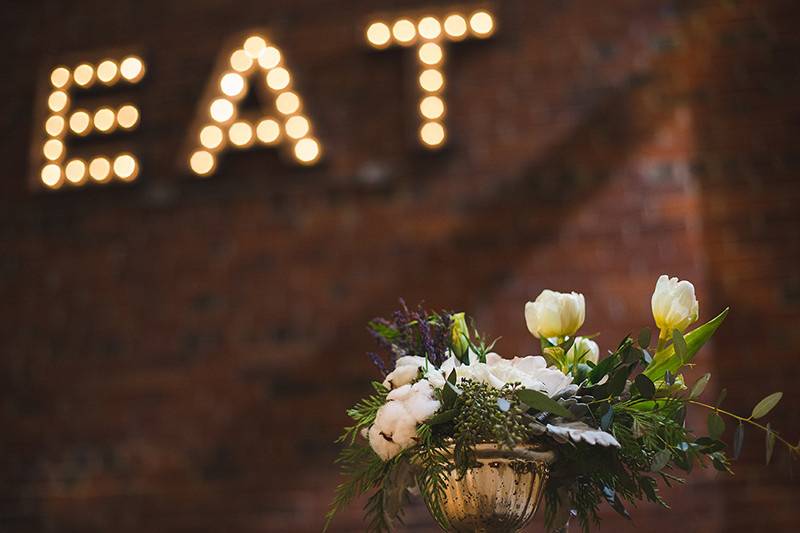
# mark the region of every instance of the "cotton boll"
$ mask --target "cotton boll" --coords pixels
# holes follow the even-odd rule
[[[425,380],[421,380],[412,386],[411,394],[404,400],[404,405],[416,422],[423,422],[430,417],[439,409],[441,405],[439,401],[435,399],[433,388],[429,382]]]
[[[387,400],[393,400],[402,402],[404,400],[411,394],[412,388],[412,384],[406,384],[402,386],[392,390],[387,395]]]
[[[403,366],[399,366],[393,371],[387,375],[383,383],[384,386],[390,389],[394,389],[410,383],[418,376],[419,371],[419,367],[411,365],[405,365]]]
[[[398,444],[394,442],[392,438],[382,434],[380,429],[377,425],[373,425],[369,430],[368,435],[369,439],[369,443],[374,452],[385,461],[386,461],[397,455],[402,449]]]

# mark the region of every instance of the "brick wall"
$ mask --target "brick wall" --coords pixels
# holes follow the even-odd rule
[[[609,345],[648,322],[650,293],[657,274],[666,272],[696,281],[704,319],[730,304],[732,315],[693,373],[713,372],[717,386],[730,388],[728,407],[746,413],[763,392],[786,392],[773,424],[800,437],[798,370],[800,351],[800,225],[798,169],[800,13],[794,1],[498,1],[499,34],[492,40],[451,46],[447,69],[450,147],[440,154],[423,153],[413,142],[412,58],[409,51],[370,52],[360,41],[359,28],[369,13],[445,5],[437,2],[203,2],[19,3],[4,7],[3,34],[9,37],[0,89],[3,173],[0,182],[0,428],[0,531],[316,532],[337,479],[331,463],[345,408],[366,392],[373,370],[362,353],[372,345],[361,324],[391,309],[397,297],[470,311],[509,355],[533,349],[522,318],[522,304],[544,288],[581,290],[588,297],[587,331],[602,331],[601,344]],[[142,127],[126,139],[142,154],[143,172],[134,186],[38,195],[26,189],[36,93],[47,69],[65,58],[122,47],[141,48],[149,66],[145,82],[127,94],[142,107]],[[229,36],[252,27],[267,27],[285,51],[327,153],[325,162],[311,169],[296,168],[270,150],[227,155],[213,179],[195,180],[179,169],[177,156],[221,46]],[[762,468],[762,436],[751,431],[735,478],[700,471],[685,489],[669,492],[672,512],[643,505],[630,525],[606,512],[602,531],[674,531],[679,520],[687,531],[797,531],[800,488],[782,449],[770,468]],[[435,530],[419,505],[409,513],[407,531]],[[335,531],[362,531],[357,506],[336,523]]]

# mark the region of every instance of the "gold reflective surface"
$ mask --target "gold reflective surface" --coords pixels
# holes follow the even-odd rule
[[[513,533],[523,528],[533,517],[541,501],[550,466],[555,458],[555,453],[540,445],[517,446],[512,450],[504,449],[495,444],[479,444],[476,448],[477,465],[469,469],[462,479],[455,470],[449,472],[447,489],[443,507],[450,523],[450,531],[461,533]]]

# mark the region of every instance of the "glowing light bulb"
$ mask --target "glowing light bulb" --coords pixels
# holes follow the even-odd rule
[[[419,83],[422,89],[427,92],[436,92],[442,89],[444,85],[444,78],[442,74],[439,70],[431,68],[432,69],[427,69],[422,72],[419,77]]]
[[[223,134],[222,129],[214,125],[209,125],[202,128],[199,135],[201,144],[206,148],[211,149],[215,149],[219,147],[223,141]]]
[[[251,59],[255,59],[259,57],[260,52],[266,47],[266,41],[260,36],[255,35],[250,37],[246,39],[243,47],[245,52]]]
[[[441,62],[443,58],[443,49],[437,44],[429,41],[421,46],[418,53],[420,60],[427,65],[435,65]]]
[[[452,38],[457,39],[463,38],[466,34],[467,30],[467,21],[461,14],[452,14],[447,17],[444,22],[444,30],[447,35]]]
[[[65,167],[65,174],[66,180],[73,184],[80,184],[86,177],[87,167],[84,161],[79,159],[73,159],[68,162]]]
[[[273,90],[281,90],[287,87],[291,80],[288,70],[282,67],[278,67],[269,71],[266,76],[266,82],[269,88]]]
[[[422,38],[429,39],[436,39],[441,33],[441,24],[436,18],[429,16],[420,19],[417,27],[419,34]]]
[[[420,129],[420,138],[424,144],[430,147],[436,147],[441,145],[445,139],[445,131],[443,126],[437,122],[426,122]]]
[[[93,121],[95,128],[102,132],[107,132],[111,130],[115,124],[115,115],[114,111],[106,107],[100,109],[95,113]]]
[[[391,32],[389,28],[385,23],[380,22],[376,22],[369,25],[366,32],[366,36],[369,43],[376,48],[382,48],[388,45],[391,38]]]
[[[413,23],[407,19],[400,19],[393,24],[392,29],[392,33],[395,39],[402,44],[407,44],[412,42],[416,36],[416,29]]]
[[[197,174],[203,176],[209,175],[213,171],[215,164],[215,158],[210,152],[203,150],[198,150],[191,155],[189,163],[192,170]]]
[[[226,95],[230,97],[237,97],[242,95],[245,89],[245,79],[239,74],[234,72],[230,72],[223,75],[220,80],[220,90]]]
[[[256,130],[256,134],[260,142],[267,144],[275,143],[279,139],[280,133],[280,126],[277,121],[270,119],[263,119],[258,123]]]
[[[281,61],[281,53],[276,47],[268,46],[261,50],[258,56],[258,62],[261,67],[265,69],[272,69],[279,65]]]
[[[91,122],[89,114],[83,110],[78,110],[70,116],[69,123],[70,129],[75,133],[79,135],[84,135],[88,133],[89,127]]]
[[[437,96],[429,96],[422,99],[419,106],[420,112],[426,119],[436,119],[441,117],[444,113],[444,104],[441,98]]]
[[[246,72],[251,69],[253,65],[253,61],[251,57],[243,50],[240,49],[235,51],[231,55],[230,60],[230,64],[232,68],[236,71],[241,73]]]
[[[110,160],[103,156],[92,159],[89,165],[89,174],[91,178],[98,182],[102,182],[106,181],[110,178],[111,166]]]
[[[233,117],[235,109],[231,101],[223,98],[218,98],[211,103],[210,110],[210,115],[213,120],[221,123],[226,122]]]
[[[113,170],[115,175],[124,181],[130,181],[134,179],[138,172],[138,166],[136,158],[130,154],[120,154],[114,159],[113,166]]]
[[[87,63],[84,63],[77,66],[73,74],[73,77],[76,84],[82,87],[86,87],[90,85],[94,80],[95,75],[95,71],[93,66]]]
[[[60,141],[56,139],[49,139],[44,143],[43,148],[43,154],[45,158],[49,160],[54,161],[62,157],[64,150],[64,144]]]
[[[494,20],[491,14],[485,11],[477,11],[470,16],[469,24],[471,29],[476,35],[484,37],[489,35],[493,32],[494,26]]]
[[[290,91],[286,91],[278,95],[275,102],[277,110],[284,115],[292,114],[298,111],[300,107],[300,99],[296,94]]]
[[[144,75],[145,68],[142,59],[136,56],[128,56],[121,62],[119,67],[121,76],[128,81],[133,83],[139,81]]]
[[[253,139],[253,128],[249,123],[242,121],[238,121],[231,125],[228,131],[228,135],[231,143],[238,147],[243,147],[249,145]]]
[[[116,62],[107,59],[100,63],[97,68],[97,78],[105,84],[109,84],[117,78],[119,72],[119,68]]]
[[[50,110],[54,112],[58,112],[63,111],[69,102],[69,98],[66,92],[58,90],[53,92],[52,92],[48,98],[48,106]]]
[[[307,135],[310,129],[309,121],[303,116],[299,115],[291,116],[286,122],[285,125],[286,134],[293,139],[298,139]]]
[[[63,67],[56,67],[51,73],[50,79],[51,83],[54,88],[62,88],[66,87],[70,80],[71,73],[67,68]]]
[[[61,135],[64,130],[65,126],[65,118],[59,115],[54,115],[49,117],[45,123],[45,130],[49,136],[55,137]]]
[[[304,164],[311,164],[319,158],[320,154],[320,149],[319,144],[315,139],[308,137],[301,139],[294,145],[294,153],[297,160]]]
[[[117,112],[117,121],[123,129],[129,129],[133,127],[138,123],[139,117],[138,109],[134,106],[129,104],[121,106]]]
[[[48,188],[56,188],[60,186],[62,175],[61,168],[59,165],[51,163],[44,166],[41,172],[41,180]]]

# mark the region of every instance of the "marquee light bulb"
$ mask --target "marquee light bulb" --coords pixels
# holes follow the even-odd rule
[[[491,34],[494,28],[494,19],[487,11],[477,11],[470,16],[469,24],[472,32],[481,37],[485,37]]]
[[[69,102],[69,98],[66,92],[58,90],[51,93],[48,99],[48,106],[51,111],[55,112],[59,112],[63,111]]]
[[[197,174],[203,176],[207,176],[213,171],[215,164],[215,158],[210,152],[203,150],[199,150],[194,152],[190,158],[190,168]]]
[[[46,159],[53,161],[57,160],[62,157],[64,150],[64,144],[60,141],[56,139],[49,139],[44,143],[43,148],[43,154]]]
[[[267,144],[272,144],[278,141],[280,134],[280,126],[277,121],[270,119],[262,119],[259,123],[256,129],[256,134],[260,142]]]
[[[229,138],[232,144],[238,147],[243,147],[249,145],[253,139],[253,128],[249,123],[242,121],[238,121],[231,125],[228,131]]]
[[[290,138],[299,139],[307,135],[310,130],[310,126],[308,120],[304,117],[300,115],[296,115],[291,117],[286,121],[285,126],[286,133]]]
[[[320,149],[319,144],[315,139],[308,137],[301,139],[294,145],[294,153],[297,160],[304,164],[310,164],[316,161],[320,155]]]
[[[44,166],[41,172],[41,180],[48,188],[56,188],[60,186],[62,175],[61,168],[59,165],[51,163]]]
[[[393,24],[392,29],[392,33],[396,41],[404,44],[411,43],[416,36],[416,29],[413,23],[407,19],[400,19]]]
[[[430,147],[438,147],[445,141],[445,131],[443,126],[437,122],[426,122],[420,129],[420,138],[424,144]]]
[[[69,122],[70,129],[75,133],[82,136],[87,134],[91,123],[89,114],[83,110],[75,111],[70,117]]]
[[[59,115],[54,115],[49,117],[45,123],[45,130],[49,136],[55,137],[61,135],[64,130],[65,126],[65,118]]]
[[[89,165],[89,174],[91,178],[98,182],[102,182],[106,181],[110,178],[111,168],[111,164],[108,158],[102,156],[93,158]]]
[[[139,113],[137,108],[129,103],[125,105],[121,106],[117,112],[117,121],[123,129],[129,129],[133,127],[138,123],[139,117]]]
[[[93,119],[94,127],[98,130],[105,133],[111,130],[115,124],[115,113],[109,108],[105,107],[98,110],[95,114]]]
[[[266,76],[266,82],[269,88],[273,90],[281,90],[287,88],[291,80],[291,77],[288,71],[282,67],[278,67],[268,72]]]
[[[420,36],[425,39],[436,39],[441,33],[441,24],[436,18],[429,16],[420,19],[417,28]]]
[[[420,112],[426,119],[439,119],[444,113],[444,104],[442,99],[437,96],[429,96],[422,99],[419,106]]]
[[[223,141],[223,132],[218,126],[212,125],[207,125],[201,129],[199,136],[200,142],[204,147],[212,150],[219,148]]]
[[[67,86],[70,80],[71,74],[68,68],[61,66],[54,69],[51,73],[50,79],[51,83],[54,88],[63,88]]]
[[[134,180],[138,172],[138,166],[136,158],[130,154],[120,154],[114,159],[113,166],[113,170],[115,175],[124,181],[129,181]]]
[[[444,78],[442,72],[434,68],[423,70],[419,77],[419,84],[422,89],[427,92],[436,92],[441,90],[444,85]]]
[[[242,95],[245,89],[245,79],[238,73],[232,72],[228,72],[221,77],[220,82],[220,90],[226,95],[230,97],[237,97]]]
[[[138,82],[144,75],[145,68],[142,59],[137,56],[128,56],[120,63],[120,73],[123,78],[129,82],[134,83]]]
[[[230,60],[230,64],[233,69],[238,72],[243,73],[248,71],[252,68],[253,64],[253,60],[249,56],[244,50],[239,49],[235,51],[231,54]]]
[[[95,71],[93,66],[87,63],[84,63],[77,66],[73,74],[73,77],[76,84],[82,87],[87,87],[93,83],[95,75]]]
[[[210,117],[217,122],[223,123],[228,121],[233,117],[235,109],[231,101],[224,98],[218,98],[211,103],[210,108]]]
[[[297,112],[300,108],[300,99],[294,92],[288,91],[278,95],[275,101],[276,108],[281,113],[285,115],[289,115]]]
[[[451,38],[458,40],[466,36],[467,28],[467,21],[461,14],[451,14],[444,20],[444,32]]]
[[[433,42],[428,42],[419,47],[418,54],[420,61],[427,65],[435,65],[440,63],[443,58],[443,51],[440,45]]]
[[[116,81],[119,71],[117,63],[108,59],[100,63],[97,68],[97,77],[103,84],[109,84]]]
[[[272,69],[279,65],[281,61],[281,54],[279,50],[272,46],[268,46],[261,50],[258,56],[258,62],[261,67],[265,69]]]
[[[383,22],[377,22],[370,24],[366,32],[366,36],[369,43],[376,48],[383,48],[389,44],[391,37],[391,32],[389,27]]]
[[[249,37],[245,40],[243,48],[246,54],[252,59],[257,59],[262,50],[266,47],[266,41],[260,36],[255,35]]]
[[[66,180],[73,184],[77,185],[84,181],[87,171],[87,167],[84,161],[80,159],[73,159],[68,162],[65,167],[65,174]]]

